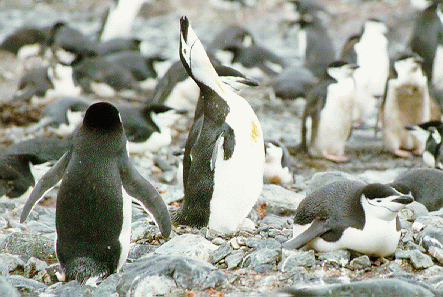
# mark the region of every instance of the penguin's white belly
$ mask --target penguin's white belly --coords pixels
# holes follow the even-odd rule
[[[332,85],[328,88],[328,94],[335,94],[335,96],[328,96],[326,103],[320,114],[320,121],[319,119],[317,134],[310,148],[311,152],[314,156],[321,156],[326,154],[343,155],[345,145],[350,133],[352,126],[352,113],[354,97],[352,80],[350,80],[347,86],[342,84]],[[349,90],[344,92],[340,92],[340,89],[345,90]]]
[[[210,204],[210,215],[208,227],[217,231],[227,233],[234,232],[245,217],[248,215],[256,201],[262,189],[263,183],[264,150],[263,135],[259,121],[249,105],[242,97],[236,97],[232,102],[228,102],[230,108],[230,112],[226,119],[226,123],[234,130],[235,140],[234,152],[230,159],[224,160],[223,142],[221,142],[215,164],[214,173],[214,188],[212,198]]]
[[[330,251],[342,249],[347,249],[359,252],[364,254],[384,257],[393,254],[397,248],[400,237],[400,231],[396,231],[396,219],[389,222],[377,219],[366,220],[365,226],[362,230],[354,228],[347,228],[343,233],[339,240],[335,242],[329,242],[319,238],[313,240],[311,246],[317,251]]]
[[[443,46],[439,45],[438,47],[437,45],[436,53],[433,64],[433,70],[432,83],[435,85],[441,85],[443,82],[443,66],[442,68],[443,62]]]

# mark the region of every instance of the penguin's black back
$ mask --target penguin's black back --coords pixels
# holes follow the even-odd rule
[[[97,264],[96,269],[100,270],[104,267],[108,267],[111,273],[117,268],[121,250],[119,239],[123,223],[123,212],[122,183],[118,168],[119,158],[125,151],[126,141],[117,109],[107,103],[98,103],[93,105],[87,110],[83,124],[74,138],[74,148],[58,193],[56,213],[57,243],[57,255],[62,266],[68,269],[65,274],[75,273],[69,271],[69,267],[77,267],[72,262],[82,258],[86,258]]]
[[[343,231],[349,226],[356,228],[363,229],[365,218],[364,212],[360,201],[360,197],[365,184],[361,182],[353,181],[338,181],[329,184],[315,191],[302,200],[297,209],[294,220],[294,224],[304,225],[310,223],[316,218],[327,221],[327,224],[331,230],[325,233],[321,236],[324,240],[331,241],[335,241],[339,239]]]

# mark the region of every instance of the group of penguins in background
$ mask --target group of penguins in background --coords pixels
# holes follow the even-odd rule
[[[442,78],[434,65],[443,34],[442,1],[430,1],[417,17],[408,52],[402,53],[392,63],[388,54],[387,28],[381,20],[367,19],[360,35],[350,37],[338,59],[320,15],[326,12],[324,7],[312,1],[287,1],[284,7],[290,24],[298,26],[304,63],[300,66],[289,66],[279,57],[257,43],[246,28],[234,24],[220,32],[207,47],[202,44],[185,16],[180,19],[179,61],[173,63],[158,81],[144,105],[112,104],[104,101],[92,102],[80,95],[91,92],[104,99],[118,95],[133,99],[138,97],[125,91],[144,92],[150,79],[157,79],[156,64],[166,60],[158,55],[147,57],[140,53],[141,40],[111,35],[117,27],[120,34],[128,34],[124,27],[110,21],[116,14],[134,18],[143,0],[124,6],[120,0],[109,12],[98,41],[93,41],[65,22],[58,22],[47,28],[21,28],[6,38],[0,48],[20,56],[28,54],[38,43],[38,54],[50,57],[51,63],[24,75],[11,103],[16,104],[45,104],[41,121],[26,128],[30,134],[50,126],[58,137],[37,137],[12,144],[0,151],[0,194],[12,198],[27,197],[20,219],[24,222],[34,207],[50,189],[59,184],[56,211],[56,254],[63,271],[59,276],[60,281],[78,280],[81,284],[94,284],[120,269],[126,261],[130,245],[132,198],[153,216],[163,236],[168,239],[173,224],[203,227],[223,233],[235,232],[239,226],[256,227],[247,217],[261,192],[264,181],[286,184],[293,183],[290,155],[284,145],[278,141],[265,141],[259,120],[248,102],[237,93],[241,88],[258,85],[257,76],[242,73],[261,73],[272,78],[270,83],[277,97],[287,101],[302,97],[306,102],[302,123],[302,146],[313,157],[325,158],[334,162],[347,162],[344,147],[353,127],[367,125],[367,118],[376,113],[381,125],[386,149],[399,157],[423,154],[424,163],[434,168],[412,170],[388,184],[366,184],[354,181],[334,182],[311,193],[300,203],[294,219],[293,238],[281,245],[287,249],[313,249],[320,251],[347,249],[379,257],[390,256],[395,252],[401,235],[397,213],[414,200],[423,203],[430,211],[442,208],[441,190],[443,177],[440,152],[443,130],[438,86]],[[182,177],[184,193],[183,201],[176,213],[170,214],[160,194],[131,164],[129,153],[155,152],[171,143],[171,128],[181,114],[194,111],[194,119],[184,148]],[[39,177],[31,168],[52,163]]]

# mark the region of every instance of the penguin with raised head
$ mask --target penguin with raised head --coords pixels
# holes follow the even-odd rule
[[[443,207],[443,171],[435,168],[413,168],[399,174],[389,185],[398,190],[398,191],[407,192],[413,196],[415,201],[424,205],[430,211],[437,211]]]
[[[422,59],[414,54],[403,54],[393,64],[395,71],[395,76],[389,79],[386,87],[386,91],[380,109],[379,117],[382,123],[383,137],[385,148],[390,152],[399,157],[407,157],[412,153],[420,155],[424,148],[420,146],[420,143],[415,136],[404,128],[408,125],[415,125],[440,118],[440,112],[438,107],[434,100],[430,97],[427,78],[421,67]]]
[[[127,142],[118,111],[112,104],[100,102],[90,106],[86,112],[83,123],[73,138],[73,148],[67,151],[37,184],[24,207],[21,216],[21,223],[25,221],[35,204],[43,197],[45,193],[61,180],[60,188],[57,196],[56,219],[56,253],[64,274],[65,281],[76,279],[80,284],[93,283],[119,270],[125,262],[129,251],[131,227],[132,204],[130,196],[140,203],[142,207],[153,215],[163,236],[168,237],[171,230],[171,223],[167,207],[156,189],[140,175],[131,163],[126,148]]]
[[[348,157],[344,156],[344,151],[346,142],[350,135],[352,127],[352,109],[354,105],[355,95],[355,88],[353,76],[354,71],[358,66],[354,64],[349,64],[343,61],[337,61],[330,64],[327,69],[324,77],[311,91],[308,95],[307,102],[303,116],[302,125],[302,140],[301,147],[307,151],[313,157],[324,158],[336,162],[343,162],[350,161]]]
[[[201,42],[191,27],[187,18],[183,16],[180,20],[180,58],[184,67],[188,73],[198,85],[202,94],[204,106],[204,118],[200,134],[193,145],[190,156],[192,160],[186,182],[183,202],[174,219],[175,223],[199,227],[207,226],[211,229],[221,232],[234,232],[246,217],[260,194],[263,183],[264,149],[263,134],[257,117],[248,102],[223,84],[208,57]]]
[[[300,202],[295,214],[293,230],[293,238],[283,244],[282,247],[286,249],[312,248],[317,251],[329,251],[347,249],[370,255],[381,257],[392,255],[397,248],[401,233],[399,220],[396,214],[413,200],[412,196],[403,194],[388,185],[378,184],[367,184],[357,181],[345,180],[328,184],[313,192]]]

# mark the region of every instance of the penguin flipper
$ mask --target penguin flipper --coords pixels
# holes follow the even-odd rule
[[[212,172],[213,171],[215,167],[215,163],[217,158],[218,152],[222,144],[224,136],[224,132],[222,132],[218,137],[214,145],[214,146],[211,158],[211,164],[210,168]]]
[[[282,244],[282,247],[286,249],[297,249],[307,244],[308,242],[330,230],[331,230],[324,219],[314,219],[314,220],[309,228],[294,238],[291,239]]]
[[[228,160],[231,158],[234,151],[235,143],[235,135],[233,130],[229,125],[225,123],[222,131],[218,137],[215,143],[211,159],[211,170],[214,170],[215,166],[216,159],[218,154],[218,150],[223,146],[224,154],[223,160]]]
[[[57,184],[62,178],[64,174],[68,164],[70,160],[71,155],[70,150],[63,155],[49,171],[44,174],[42,178],[38,181],[36,186],[31,193],[23,209],[21,214],[20,223],[24,222],[35,205],[43,198],[45,194]]]
[[[129,158],[125,155],[126,157],[120,170],[123,186],[126,192],[144,208],[148,212],[152,214],[163,237],[168,238],[171,231],[171,219],[166,205],[157,190],[130,164]]]

